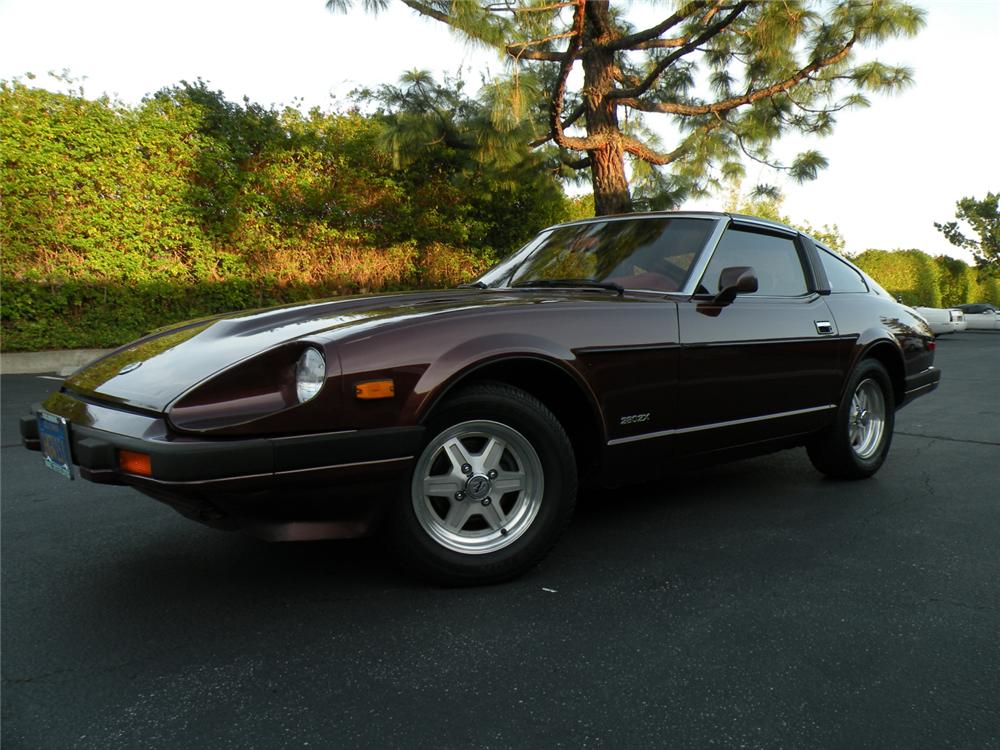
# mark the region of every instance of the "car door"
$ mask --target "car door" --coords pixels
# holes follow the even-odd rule
[[[972,312],[966,312],[965,316],[967,324],[967,329],[980,330],[991,330],[1000,329],[1000,314],[992,305],[984,304],[975,306]]]
[[[679,303],[680,360],[677,447],[681,452],[701,452],[770,440],[812,431],[825,425],[836,408],[842,378],[836,322],[816,284],[805,241],[796,234],[775,226],[735,221],[724,232],[706,268],[694,297]],[[758,291],[739,295],[728,305],[717,305],[712,298],[719,290],[719,278],[725,267],[752,266],[758,279]]]

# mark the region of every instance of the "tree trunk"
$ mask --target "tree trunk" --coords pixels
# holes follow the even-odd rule
[[[591,163],[592,181],[595,204],[595,216],[628,213],[633,210],[629,186],[625,172],[623,152],[619,141],[589,152]]]
[[[614,88],[614,54],[601,49],[590,42],[603,40],[613,27],[606,3],[590,2],[587,8],[587,20],[584,34],[590,51],[583,55],[584,85],[583,89],[587,136],[604,137],[605,144],[587,152],[590,158],[596,215],[629,213],[633,210],[629,186],[625,171],[624,155],[616,105],[607,95]]]

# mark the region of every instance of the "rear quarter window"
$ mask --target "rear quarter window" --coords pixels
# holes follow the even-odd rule
[[[861,275],[854,269],[831,253],[821,248],[818,248],[820,256],[832,293],[864,293],[869,291],[866,283]]]

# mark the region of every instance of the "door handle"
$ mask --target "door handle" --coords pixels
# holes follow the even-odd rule
[[[827,335],[833,333],[833,324],[829,321],[814,321],[817,332],[822,335]]]

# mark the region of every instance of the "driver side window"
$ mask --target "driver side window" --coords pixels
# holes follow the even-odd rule
[[[799,296],[808,292],[802,265],[796,245],[791,238],[734,228],[730,228],[723,235],[703,276],[701,283],[705,293],[716,294],[719,290],[719,279],[723,269],[735,266],[751,266],[758,277],[758,291],[748,296]]]

